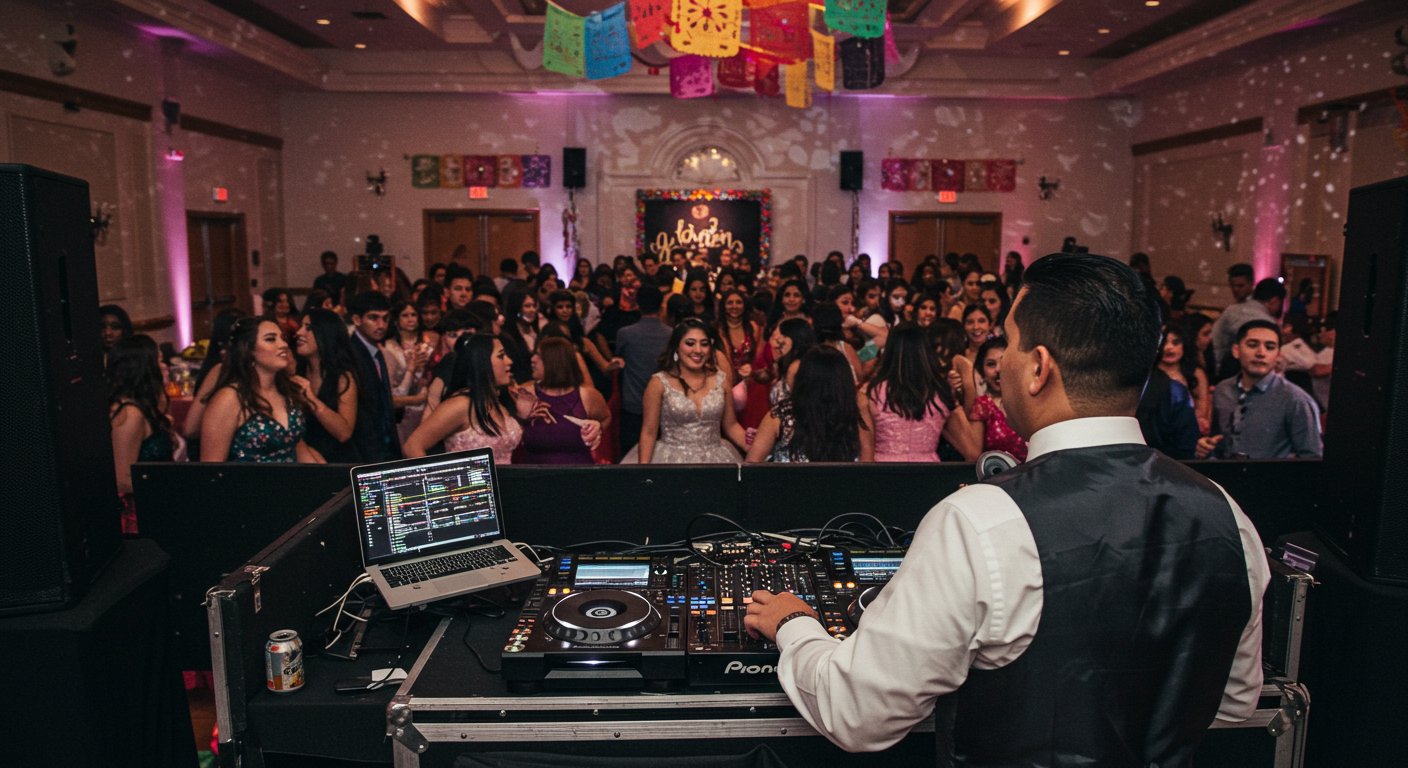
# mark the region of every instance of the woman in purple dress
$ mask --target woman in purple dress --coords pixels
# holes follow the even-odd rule
[[[538,405],[523,431],[521,464],[594,464],[591,452],[610,416],[606,402],[598,391],[585,383],[573,343],[561,338],[547,337],[541,339],[532,360]]]

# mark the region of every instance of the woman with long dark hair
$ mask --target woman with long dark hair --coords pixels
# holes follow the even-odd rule
[[[524,434],[517,416],[531,410],[531,390],[510,390],[512,362],[500,337],[487,334],[475,334],[462,337],[456,344],[455,364],[448,389],[452,392],[435,410],[425,417],[403,446],[403,451],[408,458],[424,457],[431,447],[443,441],[446,453],[485,448],[493,449],[496,464],[509,464]]]
[[[995,335],[1002,335],[1002,331],[1011,303],[1006,290],[1001,284],[993,281],[984,281],[980,287],[981,302],[986,309],[990,320],[990,331]]]
[[[231,340],[214,392],[208,397],[201,427],[201,460],[247,462],[319,462],[323,459],[301,441],[306,430],[305,412],[309,405],[287,372],[293,355],[277,323],[264,318],[247,317],[238,321],[232,329]]]
[[[399,301],[394,303],[388,319],[390,326],[381,345],[387,365],[389,377],[392,384],[392,405],[400,415],[397,425],[399,442],[403,442],[418,425],[428,401],[428,380],[432,374],[429,362],[435,348],[421,328],[420,313],[411,301]]]
[[[1171,321],[1180,321],[1185,315],[1187,305],[1195,291],[1187,289],[1186,285],[1182,278],[1172,275],[1167,275],[1157,286],[1160,298],[1168,305]]]
[[[1009,251],[1006,256],[1003,273],[1003,283],[1008,294],[1009,300],[1015,300],[1023,281],[1025,269],[1021,254],[1016,251]]]
[[[1212,400],[1207,374],[1199,367],[1199,353],[1194,344],[1188,342],[1186,328],[1180,323],[1171,323],[1165,330],[1156,367],[1170,379],[1187,389],[1192,399],[1200,434],[1205,435],[1211,430]]]
[[[292,344],[293,337],[300,327],[296,303],[289,292],[282,288],[270,288],[263,292],[262,299],[264,317],[278,324],[285,337],[286,341]]]
[[[133,327],[129,315],[122,307],[114,304],[99,306],[101,340],[105,351],[111,348],[118,340],[133,335]]]
[[[585,258],[578,258],[575,263],[573,276],[568,285],[570,290],[587,290],[592,281],[593,268],[591,262]]]
[[[610,413],[604,399],[584,378],[575,349],[567,339],[546,336],[539,343],[533,358],[533,379],[537,402],[545,406],[545,411],[533,416],[524,427],[523,433],[521,462],[525,464],[593,464],[592,449],[600,439],[603,425],[610,422]]]
[[[308,405],[309,422],[303,440],[329,463],[358,463],[362,458],[351,441],[358,412],[359,400],[366,396],[358,381],[357,364],[348,334],[340,317],[328,310],[315,309],[305,313],[300,329],[295,335],[298,374],[292,378]]]
[[[811,324],[803,319],[786,320],[776,328],[769,342],[775,362],[772,366],[768,399],[769,407],[774,406],[789,395],[801,357],[819,342]]]
[[[1195,360],[1208,378],[1210,386],[1216,383],[1212,381],[1216,371],[1216,363],[1212,346],[1214,320],[1206,315],[1198,312],[1188,312],[1182,317],[1182,322],[1186,344],[1193,347],[1196,353]]]
[[[683,294],[690,302],[692,316],[701,320],[705,323],[712,325],[716,320],[713,295],[711,291],[707,272],[703,270],[691,270],[686,278]]]
[[[794,278],[786,281],[779,290],[775,301],[770,312],[768,323],[769,329],[775,328],[783,321],[793,319],[806,319],[810,316],[811,306],[810,291],[803,280]]]
[[[207,401],[219,378],[223,360],[230,344],[230,336],[235,323],[247,315],[241,308],[233,307],[220,311],[212,321],[211,332],[204,359],[194,378],[194,395],[183,425],[183,437],[187,440],[190,454],[199,457],[198,445],[201,425]]]
[[[665,350],[660,356],[658,372],[651,378],[644,391],[642,428],[639,443],[621,463],[683,463],[688,464],[739,463],[740,457],[737,447],[746,446],[746,433],[736,420],[726,372],[718,368],[719,355],[712,338],[711,327],[699,319],[690,317],[675,326]]]
[[[985,391],[974,399],[973,404],[969,409],[969,421],[982,424],[983,450],[1002,450],[1012,455],[1019,461],[1026,461],[1028,447],[1026,441],[1009,425],[1002,397],[1001,362],[1008,345],[1007,339],[999,336],[991,338],[980,347],[978,358],[979,372],[985,384]]]
[[[849,462],[874,460],[874,433],[868,422],[868,414],[861,408],[846,358],[837,350],[824,346],[817,346],[808,351],[801,359],[790,395],[775,406],[761,424],[747,455],[748,462],[761,462],[769,458],[775,462]]]
[[[717,331],[722,343],[723,351],[729,361],[732,373],[731,387],[748,378],[752,371],[752,364],[756,357],[761,331],[748,317],[748,300],[741,290],[731,289],[723,294],[720,305],[722,309],[717,324]]]
[[[123,507],[121,521],[123,533],[133,535],[138,533],[131,469],[133,462],[172,461],[179,446],[179,440],[165,411],[164,378],[156,341],[145,335],[132,335],[117,340],[109,350],[105,375],[109,396],[109,415],[118,493]]]
[[[1195,398],[1190,392],[1192,382],[1197,380],[1188,374],[1198,371],[1194,359],[1184,363],[1185,348],[1180,331],[1172,326],[1166,328],[1159,356],[1156,360],[1143,391],[1135,414],[1147,444],[1174,459],[1193,460],[1202,430],[1196,411]]]
[[[874,460],[882,462],[938,462],[937,450],[941,435],[957,448],[967,461],[974,461],[981,452],[981,437],[972,427],[949,386],[947,374],[924,329],[912,323],[902,323],[892,330],[873,378],[862,391],[861,402],[874,426]]]
[[[974,266],[968,266],[961,269],[961,289],[950,310],[949,316],[962,322],[968,306],[975,304],[982,304],[981,293],[982,271]]]
[[[925,291],[916,295],[913,300],[910,312],[915,323],[922,327],[930,327],[937,320],[942,319],[944,302],[942,295],[934,291]]]

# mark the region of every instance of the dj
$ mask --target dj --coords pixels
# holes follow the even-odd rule
[[[1259,537],[1236,503],[1212,482],[1145,445],[1134,412],[1161,336],[1158,310],[1134,271],[1113,259],[1087,254],[1054,254],[1031,264],[1004,328],[1010,343],[1000,369],[1009,422],[1031,445],[1026,464],[948,496],[925,516],[896,575],[865,613],[860,628],[844,643],[829,636],[803,601],[789,593],[755,592],[745,623],[750,632],[775,639],[782,653],[777,675],[793,703],[816,729],[847,751],[879,751],[897,742],[932,710],[936,713],[940,766],[1186,766],[1213,719],[1241,721],[1255,708],[1261,687],[1261,598],[1270,577]]]

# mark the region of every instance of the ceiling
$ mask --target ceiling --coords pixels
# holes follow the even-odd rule
[[[895,37],[902,52],[922,55],[911,73],[890,78],[889,92],[917,95],[984,95],[1022,97],[1077,97],[1129,91],[1131,85],[1234,56],[1239,48],[1274,46],[1298,30],[1328,21],[1379,22],[1400,14],[1401,0],[888,0]],[[125,10],[170,22],[185,18],[184,29],[221,46],[220,26],[243,37],[237,53],[314,87],[339,90],[483,90],[563,88],[601,92],[656,92],[665,86],[643,80],[650,60],[622,78],[585,84],[532,69],[521,55],[541,40],[547,0],[105,0]],[[561,7],[580,15],[610,7],[620,0],[556,0]],[[249,24],[261,34],[249,35]]]

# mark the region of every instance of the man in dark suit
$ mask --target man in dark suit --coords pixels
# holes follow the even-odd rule
[[[389,299],[378,291],[367,291],[357,294],[349,303],[348,310],[355,330],[352,336],[352,347],[360,369],[359,383],[367,390],[367,397],[359,399],[359,407],[352,440],[364,460],[373,463],[393,460],[402,457],[396,428],[389,373],[380,344],[386,335],[391,307]]]
[[[621,450],[625,452],[638,443],[643,420],[643,392],[650,378],[658,369],[657,359],[667,346],[672,330],[660,320],[660,311],[663,297],[661,291],[655,285],[645,284],[638,289],[637,298],[641,316],[639,320],[619,331],[616,340],[616,356],[622,361],[620,439]]]

